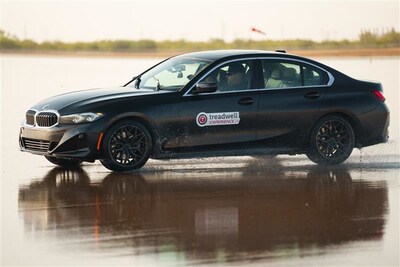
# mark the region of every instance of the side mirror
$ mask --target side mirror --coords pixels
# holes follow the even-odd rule
[[[196,87],[195,93],[211,93],[216,91],[218,87],[217,84],[218,83],[205,83],[201,82],[197,84]]]

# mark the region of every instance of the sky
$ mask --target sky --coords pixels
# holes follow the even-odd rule
[[[121,1],[78,1],[74,0],[54,1],[10,1],[0,0],[0,28],[22,39],[26,38],[41,42],[58,40],[67,42],[122,39],[135,40],[141,39],[168,40],[174,40],[183,39],[195,41],[206,41],[213,38],[219,38],[227,41],[231,41],[237,38],[258,40],[269,39],[275,40],[284,39],[310,39],[315,41],[348,39],[355,40],[363,29],[381,32],[393,28],[398,31],[400,26],[400,15],[399,0],[395,1],[255,1]],[[266,33],[264,35],[250,31],[254,27]]]

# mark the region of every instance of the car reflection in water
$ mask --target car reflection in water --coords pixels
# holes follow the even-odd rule
[[[29,187],[20,189],[19,204],[26,228],[25,232],[44,232],[58,239],[62,238],[90,250],[93,243],[97,250],[116,252],[120,249],[130,247],[130,255],[172,253],[183,255],[187,261],[200,262],[258,260],[274,257],[308,255],[315,253],[327,253],[333,245],[341,245],[354,241],[382,239],[387,209],[387,184],[359,180],[353,182],[349,171],[343,166],[331,168],[316,166],[281,166],[279,159],[271,159],[267,167],[258,160],[250,161],[247,166],[224,172],[218,172],[212,169],[190,172],[157,170],[139,173],[111,173],[102,180],[92,182],[87,173],[81,169],[75,170],[52,169],[41,181],[32,183]]]

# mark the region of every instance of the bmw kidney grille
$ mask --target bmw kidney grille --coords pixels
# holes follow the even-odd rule
[[[26,114],[26,124],[29,125],[34,126],[34,125],[42,127],[50,127],[56,125],[58,122],[58,116],[56,113],[47,111],[40,112],[36,113],[36,111],[32,110],[28,110]]]

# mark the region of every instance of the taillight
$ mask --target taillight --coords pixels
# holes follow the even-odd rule
[[[372,90],[371,92],[378,101],[383,102],[386,100],[382,93],[378,90]]]

